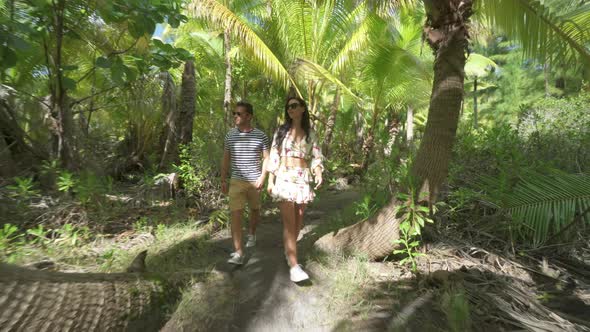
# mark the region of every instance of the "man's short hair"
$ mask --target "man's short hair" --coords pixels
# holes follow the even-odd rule
[[[253,115],[253,107],[250,103],[242,101],[241,101],[236,104],[236,108],[239,107],[244,107],[249,114]]]

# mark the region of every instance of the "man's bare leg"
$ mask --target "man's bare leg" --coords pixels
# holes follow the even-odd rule
[[[243,213],[243,209],[231,211],[231,231],[233,243],[236,252],[241,256],[244,254],[242,244],[242,226],[241,221]]]
[[[249,229],[249,234],[251,235],[255,235],[256,233],[257,226],[260,220],[260,209],[252,209],[250,210]]]

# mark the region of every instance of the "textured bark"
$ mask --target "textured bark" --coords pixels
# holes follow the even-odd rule
[[[6,142],[4,135],[2,135],[0,130],[0,177],[8,178],[13,177],[16,173],[17,168],[11,154],[10,148]]]
[[[172,78],[168,72],[162,73],[164,83],[162,97],[162,111],[165,117],[165,121],[164,128],[161,140],[162,144],[162,154],[158,169],[163,170],[172,162],[177,161],[178,155],[178,129],[181,125],[178,123],[179,117],[176,102],[176,87]]]
[[[335,124],[337,113],[339,109],[340,103],[340,89],[336,89],[333,101],[330,107],[330,113],[326,123],[326,128],[323,146],[322,149],[324,156],[329,157],[329,149],[332,141]]]
[[[472,13],[472,1],[458,0],[449,0],[445,1],[427,1],[432,9],[428,16],[427,26],[425,27],[426,39],[435,53],[434,74],[433,88],[425,132],[418,151],[415,162],[412,166],[412,171],[417,182],[416,187],[422,189],[417,192],[428,194],[429,203],[434,203],[441,186],[447,176],[450,159],[459,119],[460,110],[464,95],[464,68],[466,59],[465,52],[468,45],[468,34],[466,25]]]
[[[228,28],[224,32],[224,58],[226,69],[224,91],[224,97],[223,106],[224,116],[226,123],[227,128],[232,127],[233,121],[232,111],[231,107],[232,87],[232,67],[230,53],[231,49],[230,36],[230,32]]]
[[[377,121],[380,113],[380,109],[375,105],[372,116],[372,120],[371,125],[368,130],[367,135],[363,142],[362,151],[362,165],[360,170],[363,172],[367,170],[369,164],[371,159],[371,153],[373,149],[374,145],[375,137],[375,130],[377,125]]]
[[[63,273],[32,270],[0,262],[0,330],[5,331],[158,331],[165,321],[165,305],[175,302],[179,295],[178,289],[186,284],[189,280],[198,281],[209,275],[209,272],[196,270],[163,275],[145,273],[145,260],[147,251],[143,251],[133,261],[124,273]]]
[[[474,106],[473,115],[473,125],[474,129],[477,129],[478,127],[478,113],[477,94],[477,76],[474,80],[473,97]]]
[[[549,81],[550,69],[550,65],[547,63],[545,63],[544,66],[544,84],[545,96],[546,98],[550,97],[550,86]]]
[[[166,290],[157,279],[150,279],[138,274],[127,273],[107,274],[61,273],[30,270],[11,265],[0,263],[0,288],[2,292],[0,298],[0,330],[5,331],[138,331],[156,331],[161,327],[164,320],[162,306],[166,299]]]
[[[364,145],[365,135],[365,126],[364,124],[363,113],[367,111],[361,109],[357,109],[354,115],[354,129],[356,137],[354,148],[356,154],[362,152],[362,148]]]
[[[385,157],[386,156],[390,156],[393,149],[395,142],[400,131],[400,124],[401,122],[398,116],[397,112],[396,112],[392,110],[391,113],[391,118],[389,119],[388,130],[389,138],[386,146],[384,150]]]
[[[67,99],[67,91],[64,85],[64,80],[62,64],[62,50],[64,33],[65,7],[65,0],[60,0],[53,3],[53,22],[56,41],[55,52],[53,57],[54,65],[54,79],[55,83],[51,100],[52,104],[50,115],[55,119],[55,125],[51,127],[54,129],[54,136],[56,140],[56,147],[55,156],[61,160],[62,167],[71,170],[78,168],[78,159],[76,154],[75,143],[73,136],[73,116]]]
[[[456,132],[463,95],[465,52],[468,37],[466,24],[471,14],[472,0],[449,0],[441,1],[427,0],[425,6],[428,18],[424,30],[426,40],[435,52],[434,73],[434,80],[427,123],[424,136],[411,171],[414,176],[416,188],[422,188],[418,192],[427,194],[429,204],[433,203],[441,186],[447,175],[451,152]],[[399,238],[399,222],[392,211],[401,203],[394,199],[389,204],[370,219],[326,235],[315,242],[318,248],[328,251],[360,251],[373,260],[391,253],[395,248],[393,241]]]
[[[408,145],[408,146],[412,146],[413,142],[414,132],[414,115],[413,108],[409,105],[407,109],[406,126],[406,141]]]
[[[349,253],[360,253],[367,256],[370,260],[389,255],[395,247],[393,241],[399,238],[399,221],[396,217],[394,212],[399,202],[393,199],[387,206],[383,208],[374,216],[369,219],[325,235],[315,242],[315,247],[327,252],[334,252],[343,251]]]
[[[196,91],[195,70],[192,61],[187,61],[184,66],[184,69],[182,77],[181,96],[181,101],[179,118],[179,122],[181,126],[180,131],[180,143],[184,144],[188,144],[192,141],[193,125],[196,102]]]

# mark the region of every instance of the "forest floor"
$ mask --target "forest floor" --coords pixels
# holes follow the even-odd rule
[[[513,259],[460,239],[446,238],[441,234],[422,248],[429,255],[419,258],[416,271],[392,261],[371,262],[358,255],[346,256],[326,255],[313,249],[313,243],[322,235],[340,228],[345,220],[354,220],[349,214],[360,195],[354,191],[325,191],[306,213],[306,225],[298,245],[300,261],[312,278],[309,282],[294,284],[289,279],[288,269],[283,255],[282,228],[276,208],[268,210],[259,227],[257,246],[247,251],[247,263],[238,267],[227,264],[224,259],[215,264],[215,270],[226,275],[225,286],[230,285],[223,293],[212,291],[216,299],[207,296],[207,303],[194,304],[184,315],[189,320],[181,324],[185,330],[246,331],[467,331],[476,329],[483,331],[533,330],[540,331],[590,331],[590,271],[573,263],[569,266],[562,261],[537,260],[531,256]],[[226,230],[215,234],[210,240],[227,255],[232,251],[230,233]],[[203,321],[195,321],[194,317],[216,317],[203,326]],[[210,305],[208,313],[203,315],[202,308]]]
[[[128,203],[106,208],[102,212],[86,213],[79,205],[57,204],[39,216],[47,223],[65,220],[90,225],[99,218],[105,234],[97,234],[92,241],[82,245],[72,245],[77,238],[61,229],[62,236],[43,245],[43,250],[24,249],[16,262],[24,265],[41,260],[54,262],[56,271],[121,271],[142,250],[148,249],[147,270],[165,273],[198,269],[212,271],[211,278],[189,284],[182,292],[181,300],[164,308],[171,316],[163,330],[170,331],[464,331],[472,330],[491,331],[525,330],[544,331],[590,331],[590,246],[576,254],[577,260],[554,255],[549,251],[516,252],[501,241],[477,231],[457,230],[440,224],[424,241],[421,251],[428,254],[418,258],[416,271],[391,259],[373,263],[360,255],[328,255],[313,249],[313,243],[323,235],[355,221],[355,204],[360,198],[358,191],[324,190],[306,212],[303,236],[298,244],[300,261],[312,279],[299,285],[291,282],[283,254],[282,227],[277,209],[272,203],[266,206],[257,236],[257,246],[247,251],[247,263],[238,267],[225,263],[232,249],[228,227],[213,227],[188,209],[165,204],[148,207],[133,207]]]

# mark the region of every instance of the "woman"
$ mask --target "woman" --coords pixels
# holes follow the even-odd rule
[[[286,260],[290,267],[290,277],[293,282],[299,282],[310,278],[298,263],[296,242],[303,224],[303,216],[306,205],[314,199],[314,189],[318,189],[322,182],[323,158],[315,133],[310,128],[309,114],[306,103],[300,98],[289,98],[285,106],[285,123],[277,129],[274,135],[270,153],[270,159],[268,167],[269,175],[268,191],[272,198],[278,202],[283,224],[283,236]],[[312,170],[315,177],[315,188],[311,188]]]

